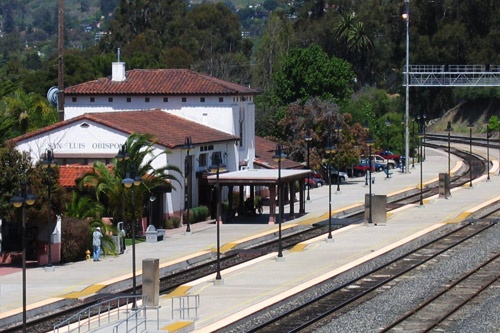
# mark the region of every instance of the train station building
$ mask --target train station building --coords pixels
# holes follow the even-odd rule
[[[253,99],[260,92],[250,88],[184,69],[125,70],[125,62],[113,62],[111,76],[65,88],[63,121],[13,139],[18,150],[28,152],[34,161],[42,160],[47,150],[52,150],[60,169],[61,184],[67,187],[75,186],[74,180],[98,160],[106,164],[113,160],[129,136],[134,133],[150,134],[156,138],[155,153],[169,151],[165,158],[152,161],[153,167],[158,168],[167,165],[177,166],[184,174],[173,175],[182,182],[173,189],[168,186],[156,189],[154,195],[157,199],[152,204],[152,221],[145,221],[144,225],[155,223],[170,216],[180,215],[186,208],[186,202],[191,207],[206,205],[215,217],[214,182],[210,167],[216,160],[221,162],[229,173],[247,170],[274,169],[271,174],[251,173],[252,179],[238,179],[232,182],[222,184],[222,201],[228,201],[237,191],[240,202],[255,195],[275,195],[278,178],[278,164],[271,159],[275,152],[275,143],[255,136],[255,107]],[[295,200],[296,186],[291,184],[297,180],[302,193],[307,172],[301,164],[286,159],[281,165],[283,169],[303,169],[299,172],[293,172],[283,180],[288,182],[286,197]],[[274,215],[269,218],[270,223],[274,223]],[[275,205],[274,196],[269,204]],[[61,233],[56,226],[54,233]],[[303,194],[299,200],[304,201]],[[256,181],[261,178],[267,181]]]

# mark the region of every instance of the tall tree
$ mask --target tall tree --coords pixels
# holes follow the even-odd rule
[[[174,173],[182,174],[180,169],[172,165],[167,165],[160,168],[153,168],[153,162],[159,158],[170,152],[165,151],[157,155],[153,155],[155,142],[154,138],[150,135],[136,133],[131,135],[125,143],[129,156],[128,160],[119,161],[115,159],[110,166],[105,165],[101,162],[94,163],[93,169],[89,172],[83,175],[78,181],[80,190],[90,189],[94,196],[95,200],[104,206],[106,216],[112,216],[115,222],[122,220],[121,204],[123,187],[121,181],[129,175],[130,170],[134,170],[137,176],[142,178],[141,186],[134,190],[134,197],[136,204],[136,220],[143,215],[143,204],[151,191],[158,186],[170,186],[175,189],[173,182],[180,183]],[[126,213],[128,216],[127,220],[131,221],[132,213],[129,209]],[[131,196],[127,190],[127,196]],[[129,197],[127,203],[131,200]]]
[[[352,94],[355,75],[350,64],[343,60],[335,57],[329,58],[323,50],[317,45],[314,44],[304,49],[292,49],[287,56],[278,72],[275,75],[275,94],[281,100],[283,104],[287,104],[297,101],[304,101],[312,97],[319,97],[320,99],[333,101],[339,104],[343,104]]]

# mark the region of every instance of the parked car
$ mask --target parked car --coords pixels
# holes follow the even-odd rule
[[[306,188],[311,188],[320,187],[324,185],[325,183],[325,181],[320,173],[314,173],[310,175],[311,176],[306,178],[305,183]]]
[[[397,167],[397,163],[393,160],[391,159],[387,159],[379,155],[371,155],[372,164],[373,163],[378,164],[382,166],[382,167],[378,169],[376,167],[376,171],[380,171],[387,168],[388,169],[392,169],[396,167]]]
[[[401,157],[399,154],[396,154],[391,151],[387,150],[381,150],[379,154],[381,156],[386,159],[391,159],[395,161],[396,165],[399,165]]]
[[[337,170],[336,168],[332,166],[330,170],[330,177],[328,177],[328,166],[324,165],[326,166],[323,166],[325,176],[326,179],[330,178],[332,184],[336,184],[337,182],[342,183],[348,180],[348,174],[345,172]]]
[[[360,177],[365,176],[366,173],[369,168],[369,163],[367,159],[363,159],[357,164],[352,166],[351,168],[347,169],[349,177]],[[375,164],[372,164],[372,172],[376,171],[375,170]]]

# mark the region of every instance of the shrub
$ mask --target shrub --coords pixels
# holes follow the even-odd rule
[[[88,222],[74,217],[63,217],[62,222],[62,227],[61,258],[61,262],[64,263],[85,260],[87,250],[92,251],[92,240],[90,228]]]
[[[192,209],[193,217],[193,223],[204,221],[206,220],[209,214],[209,210],[208,207],[204,206],[197,206],[199,207],[195,207]]]
[[[165,228],[168,229],[178,228],[180,225],[180,218],[175,216],[171,217],[169,217],[165,222]]]

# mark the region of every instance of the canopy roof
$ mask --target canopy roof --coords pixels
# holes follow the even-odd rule
[[[279,169],[247,169],[238,171],[219,174],[219,180],[220,184],[245,185],[273,185],[278,183],[279,173]],[[302,179],[304,178],[313,171],[307,169],[281,169],[281,182]],[[217,181],[217,174],[210,174],[207,178],[209,184],[215,184]]]

